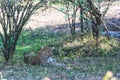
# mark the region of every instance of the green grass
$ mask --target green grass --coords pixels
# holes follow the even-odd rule
[[[23,59],[23,54],[26,52],[34,53],[41,48],[45,46],[53,45],[54,47],[58,49],[59,53],[57,53],[57,59],[73,59],[80,56],[89,57],[102,57],[111,56],[115,56],[120,53],[119,48],[120,50],[119,43],[119,42],[113,38],[112,38],[109,40],[108,40],[104,37],[100,37],[98,46],[96,48],[96,43],[94,39],[93,38],[88,36],[89,35],[85,35],[84,40],[81,39],[81,35],[79,34],[74,35],[76,36],[67,36],[67,34],[63,32],[60,32],[56,33],[51,30],[49,29],[51,28],[46,28],[44,29],[38,29],[34,30],[28,29],[23,30],[19,39],[17,45],[13,60],[12,62],[13,64],[16,63],[22,62],[23,64],[22,57]],[[73,37],[74,39],[74,40],[72,39]]]
[[[4,77],[9,80],[13,78],[13,79],[18,80],[20,80],[24,78],[24,79],[33,80],[40,80],[45,77],[48,77],[52,79],[53,80],[75,80],[73,79],[77,78],[77,80],[81,79],[84,80],[102,80],[102,78],[105,72],[110,70],[111,71],[114,73],[114,76],[118,76],[120,72],[120,62],[119,64],[120,59],[119,57],[115,58],[117,57],[110,57],[106,58],[98,57],[97,58],[93,57],[80,57],[80,58],[74,61],[75,60],[69,61],[69,64],[67,64],[67,67],[57,67],[56,66],[50,67],[45,67],[37,65],[36,66],[28,65],[21,66],[13,65],[15,66],[6,67],[1,71],[4,73]],[[72,68],[67,68],[70,67]]]
[[[11,66],[9,67],[5,66],[3,70],[2,68],[3,75],[5,78],[9,80],[13,78],[16,80],[20,80],[23,78],[27,80],[40,80],[45,77],[49,77],[53,80],[65,79],[66,80],[73,80],[75,77],[79,79],[88,80],[96,79],[97,80],[101,80],[102,77],[106,71],[111,70],[115,75],[115,76],[119,75],[120,71],[120,50],[119,42],[112,38],[111,40],[107,40],[105,37],[101,37],[99,40],[99,44],[96,49],[95,40],[87,35],[86,34],[84,40],[82,40],[79,34],[76,34],[74,37],[74,41],[72,38],[73,36],[67,36],[66,33],[63,32],[55,33],[51,30],[50,29],[44,30],[46,29],[38,29],[34,30],[26,29],[27,30],[23,30],[19,39],[17,45],[16,51],[12,60]],[[50,46],[48,45],[52,45],[58,48],[59,53],[57,55],[59,56],[55,56],[56,59],[66,64],[66,67],[61,67],[57,66],[51,67],[44,67],[40,65],[33,66],[31,65],[25,65],[22,59],[23,57],[24,52],[27,52],[34,53],[39,49],[42,47],[46,46]],[[0,66],[2,66],[3,57],[1,55],[0,58]],[[61,76],[59,78],[55,77],[57,76]],[[64,54],[68,53],[67,54],[67,55]],[[70,70],[69,68],[70,66]]]
[[[45,46],[55,45],[53,44],[55,43],[59,44],[56,42],[58,42],[62,39],[61,38],[65,36],[65,33],[61,32],[62,33],[55,33],[52,31],[47,30],[43,29],[35,29],[37,30],[25,29],[27,30],[23,30],[19,39],[17,45],[13,60],[13,63],[19,63],[19,60],[20,62],[23,57],[23,54],[26,52],[34,53],[36,52],[41,48]]]

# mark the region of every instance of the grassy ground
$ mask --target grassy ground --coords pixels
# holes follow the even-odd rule
[[[1,68],[0,68],[4,78],[8,80],[40,80],[46,77],[48,77],[52,80],[101,80],[106,71],[110,70],[111,71],[115,74],[114,75],[120,79],[120,50],[119,52],[120,47],[118,42],[116,40],[112,39],[109,41],[107,39],[103,38],[100,39],[100,43],[98,47],[98,50],[96,50],[95,45],[95,43],[93,39],[86,36],[86,37],[83,42],[78,35],[74,36],[75,39],[73,40],[72,41],[71,36],[67,36],[64,32],[55,32],[48,28],[49,29],[43,29],[29,30],[30,29],[23,30],[23,31],[18,42],[17,48],[13,59],[11,63],[11,65],[2,67],[2,62],[3,60],[2,55],[0,59],[1,64]],[[40,65],[33,66],[24,64],[23,60],[22,60],[24,52],[28,51],[29,52],[33,53],[37,51],[38,49],[48,45],[52,45],[59,49],[59,56],[55,56],[55,57],[57,60],[61,60],[61,62],[66,64],[66,67],[54,66],[44,67]],[[103,55],[98,55],[98,54],[102,54]]]
[[[114,76],[117,76],[120,80],[120,64],[119,60],[120,61],[119,57],[117,58],[113,57],[109,58],[97,58],[88,57],[84,58],[80,58],[79,61],[75,62],[76,61],[70,63],[71,68],[65,67],[67,68],[63,67],[49,67],[35,66],[27,65],[17,66],[17,65],[5,67],[2,70],[4,78],[6,78],[8,80],[41,80],[43,78],[48,77],[52,80],[101,80],[103,76],[106,71],[111,70],[114,74]]]

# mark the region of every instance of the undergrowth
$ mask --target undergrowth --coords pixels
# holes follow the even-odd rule
[[[55,46],[55,50],[54,54],[56,58],[61,60],[62,59],[73,59],[77,57],[78,59],[80,56],[87,57],[99,57],[116,56],[118,54],[120,54],[119,49],[120,49],[119,44],[119,42],[113,38],[112,38],[109,40],[102,36],[100,37],[99,41],[98,46],[96,46],[96,42],[93,38],[88,35],[84,35],[84,39],[81,39],[81,34],[77,34],[73,36],[68,35],[64,32],[55,32],[51,29],[49,28],[45,29],[40,28],[42,29],[31,30],[33,29],[27,29],[23,30],[19,39],[18,42],[15,54],[14,55],[12,62],[12,64],[17,63],[23,63],[22,59],[25,52],[35,53],[36,52],[41,48],[45,46],[50,46],[51,44],[54,48]]]
[[[17,45],[16,51],[13,57],[11,64],[12,65],[14,66],[8,67],[4,67],[4,69],[0,70],[3,72],[3,76],[7,79],[10,80],[14,78],[14,80],[22,80],[23,78],[27,80],[40,80],[46,76],[52,79],[53,80],[59,80],[57,79],[66,80],[72,80],[76,78],[78,78],[76,80],[82,79],[85,80],[91,80],[93,79],[100,80],[103,78],[102,77],[106,71],[111,70],[119,79],[119,72],[120,72],[119,68],[120,62],[119,64],[120,50],[119,42],[113,38],[112,38],[109,40],[108,40],[104,37],[101,36],[99,40],[98,46],[96,46],[96,42],[93,38],[88,35],[84,35],[84,39],[81,39],[81,34],[77,34],[73,36],[68,36],[66,33],[62,32],[55,32],[50,29],[38,29],[34,30],[28,29],[26,29],[22,31],[22,32]],[[59,61],[66,64],[66,67],[45,67],[38,65],[33,66],[31,65],[25,65],[23,61],[23,56],[24,52],[27,52],[34,53],[41,48],[45,46],[54,46],[55,48],[54,57]],[[3,57],[1,55],[0,58],[0,67],[3,61]],[[56,77],[59,76],[61,77]]]

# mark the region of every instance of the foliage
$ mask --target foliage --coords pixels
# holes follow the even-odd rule
[[[64,44],[61,50],[62,50],[62,55],[60,52],[60,54],[62,58],[66,57],[64,58],[69,57],[67,58],[73,57],[73,58],[81,56],[88,57],[88,56],[91,57],[101,57],[99,56],[104,57],[111,56],[115,56],[119,54],[119,42],[114,39],[111,39],[110,41],[103,37],[100,37],[99,42],[99,44],[96,48],[96,43],[94,39],[89,37],[86,37],[83,41],[80,39],[75,39],[75,40],[71,42],[66,42],[68,43]]]
[[[94,39],[88,35],[84,35],[85,37],[83,41],[79,36],[82,34],[77,35],[79,34],[74,35],[74,39],[73,41],[71,34],[69,37],[66,33],[62,32],[58,33],[53,32],[50,28],[44,29],[44,28],[42,29],[38,29],[34,30],[28,29],[23,30],[18,41],[15,54],[13,57],[13,59],[12,64],[17,63],[23,63],[22,60],[24,52],[35,53],[41,48],[45,46],[49,46],[50,45],[54,46],[56,50],[54,54],[56,59],[64,59],[62,60],[70,59],[74,59],[81,56],[88,57],[98,57],[103,56],[101,57],[115,56],[119,54],[119,49],[120,49],[118,41],[114,39],[108,40],[104,37],[100,37],[99,42],[99,44],[97,48],[96,47],[96,43]]]
[[[2,47],[1,48],[6,62],[9,62],[13,55],[16,47],[17,42],[23,27],[29,19],[34,12],[41,6],[44,4],[43,1],[40,1],[36,3],[32,1],[34,0],[25,0],[27,1],[21,0],[23,1],[19,0],[3,0],[0,2],[1,4],[0,10],[1,10],[0,16],[0,20],[1,28],[0,35],[2,43]]]
[[[96,40],[97,41],[99,37],[100,33],[99,35],[100,32],[101,24],[106,24],[103,22],[104,18],[103,18],[108,10],[112,2],[111,0],[110,1],[106,1],[106,6],[101,12],[101,7],[104,7],[100,4],[105,1],[103,0],[73,0],[75,1],[71,0],[62,0],[64,1],[59,0],[64,3],[62,4],[65,5],[62,9],[57,9],[64,13],[66,14],[66,19],[67,17],[69,27],[72,35],[74,35],[76,32],[76,24],[74,23],[79,22],[80,26],[79,26],[81,29],[81,33],[85,33],[87,31],[93,33],[93,36]],[[106,31],[108,31],[107,27],[105,26]],[[56,9],[58,8],[54,8]],[[80,20],[77,20],[78,19]]]
[[[55,46],[59,46],[60,44],[57,42],[59,41],[64,37],[61,37],[65,35],[66,34],[62,32],[58,33],[53,32],[50,28],[42,28],[44,29],[40,28],[39,30],[39,28],[34,30],[30,29],[25,29],[22,31],[16,47],[16,51],[14,52],[17,53],[13,55],[13,57],[12,64],[22,62],[20,63],[24,63],[20,60],[22,60],[24,52],[28,52],[32,54],[32,53],[36,53],[40,48],[51,45]]]

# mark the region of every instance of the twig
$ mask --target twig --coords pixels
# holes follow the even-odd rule
[[[110,21],[106,21],[109,23],[115,26],[120,29],[120,26],[119,26],[116,24]]]

